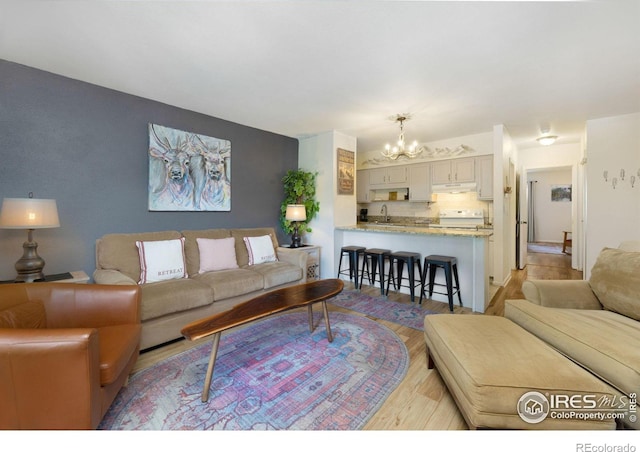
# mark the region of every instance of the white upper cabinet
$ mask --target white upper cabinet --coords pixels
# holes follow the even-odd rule
[[[444,160],[431,163],[431,184],[443,184],[461,182],[475,182],[475,158],[459,158],[461,159]]]
[[[430,177],[431,165],[428,163],[422,163],[418,164],[412,165],[409,168],[409,201],[431,201],[431,188]]]
[[[370,200],[369,175],[369,170],[358,170],[356,173],[356,201],[362,203],[371,201]]]
[[[485,200],[493,200],[493,155],[487,155],[476,158],[477,175],[478,199]]]
[[[408,179],[408,166],[404,165],[405,166],[398,166],[372,169],[368,170],[369,176],[369,186],[371,189],[386,188],[396,188],[407,187]]]

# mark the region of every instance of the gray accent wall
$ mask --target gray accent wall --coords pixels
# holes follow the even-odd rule
[[[283,195],[281,180],[288,170],[298,168],[298,140],[82,82],[0,59],[0,197],[27,197],[30,191],[37,198],[57,199],[61,228],[36,230],[33,237],[39,244],[38,252],[46,261],[45,274],[84,270],[90,277],[95,269],[95,241],[104,234],[170,230],[271,226],[275,228],[281,243],[289,242],[279,226],[279,210]],[[231,212],[152,212],[148,210],[148,122],[228,140],[232,142],[231,181]],[[15,278],[15,262],[22,256],[22,244],[27,238],[26,231],[0,229],[0,281]],[[238,99],[250,108],[248,99]]]

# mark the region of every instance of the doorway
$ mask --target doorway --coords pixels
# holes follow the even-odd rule
[[[522,269],[531,261],[527,258],[529,253],[570,255],[570,250],[561,251],[566,231],[569,235],[572,233],[574,197],[572,183],[572,166],[536,169],[529,169],[519,182],[517,225],[518,268]]]

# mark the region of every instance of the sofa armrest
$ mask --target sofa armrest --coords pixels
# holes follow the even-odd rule
[[[542,306],[558,308],[573,309],[586,309],[599,310],[603,307],[593,292],[588,281],[582,280],[525,280],[522,285],[522,291],[526,299],[531,302]]]
[[[98,284],[125,285],[135,285],[138,283],[131,278],[116,270],[98,269],[94,271],[93,276],[94,281]]]
[[[41,300],[45,306],[48,328],[98,328],[107,326],[140,323],[140,309],[141,291],[139,285],[131,286],[92,284],[50,283],[39,283],[35,284],[25,285],[29,300]]]
[[[99,422],[102,414],[100,387],[99,343],[97,329],[5,329],[0,337],[0,419],[0,429],[86,429],[95,428]]]
[[[298,266],[302,269],[305,277],[306,278],[309,254],[301,250],[281,247],[276,248],[277,258],[282,261]]]

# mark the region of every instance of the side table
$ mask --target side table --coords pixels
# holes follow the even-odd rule
[[[307,281],[320,280],[320,252],[321,248],[320,246],[304,244],[295,249],[306,252],[309,256],[307,267]],[[281,245],[286,248],[291,248],[291,245]]]
[[[62,283],[60,282],[67,283],[88,284],[90,277],[83,271],[73,271],[69,272],[72,278],[59,279],[53,280],[50,282]],[[47,280],[48,276],[45,276],[45,280]],[[51,275],[54,276],[56,275]]]

